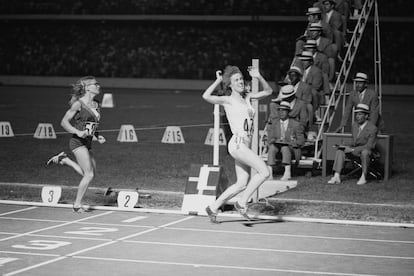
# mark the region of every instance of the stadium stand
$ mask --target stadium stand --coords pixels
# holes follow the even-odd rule
[[[35,75],[56,76],[87,75],[92,72],[99,77],[168,78],[189,79],[211,79],[211,70],[223,68],[227,64],[237,64],[246,69],[252,57],[259,58],[264,76],[270,80],[279,80],[287,71],[294,53],[294,45],[296,37],[303,32],[306,22],[237,23],[215,22],[169,22],[63,21],[34,21],[15,20],[0,23],[1,34],[0,41],[0,75]],[[409,45],[411,27],[414,23],[406,22],[404,30],[396,23],[384,22],[381,26],[382,48],[383,82],[387,84],[410,84],[414,82],[411,72],[414,57],[401,50],[401,45]],[[373,75],[373,36],[363,36],[360,48],[365,50],[359,52],[353,67]],[[367,33],[372,33],[373,26],[368,24]]]
[[[303,1],[287,0],[222,0],[179,0],[114,0],[110,1],[88,0],[67,1],[65,0],[46,0],[28,1],[18,0],[16,1],[0,1],[0,13],[3,14],[164,14],[187,15],[253,15],[257,14],[266,15],[281,15],[288,16],[301,15],[316,1],[308,0]],[[414,16],[414,11],[410,7],[410,1],[398,0],[392,1],[381,1],[380,16]]]

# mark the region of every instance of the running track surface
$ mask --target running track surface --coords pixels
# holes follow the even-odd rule
[[[46,207],[32,207],[0,204],[0,275],[153,275],[157,276],[174,275],[308,275],[414,275],[414,230],[406,228],[291,222],[278,222],[266,220],[260,220],[249,222],[240,218],[220,218],[222,224],[212,225],[206,217],[114,211],[96,211],[79,214],[74,213],[69,209]]]

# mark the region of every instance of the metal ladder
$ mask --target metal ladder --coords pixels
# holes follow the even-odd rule
[[[339,104],[342,97],[343,97],[343,107],[346,103],[346,82],[348,78],[356,53],[367,23],[369,15],[375,3],[375,29],[375,77],[376,90],[378,78],[380,86],[379,89],[380,101],[381,99],[381,62],[380,57],[379,36],[378,13],[377,0],[366,0],[361,11],[360,16],[354,29],[353,34],[344,58],[332,92],[328,102],[323,108],[325,109],[315,142],[314,157],[314,161],[320,163],[321,149],[322,148],[319,144],[322,138],[323,133],[329,131],[335,115],[335,112]],[[333,107],[332,112],[330,109]]]

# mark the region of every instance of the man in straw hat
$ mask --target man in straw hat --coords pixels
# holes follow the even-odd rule
[[[333,34],[333,40],[336,45],[337,45],[338,49],[338,53],[341,53],[342,47],[344,42],[345,30],[343,28],[343,21],[342,16],[339,12],[334,9],[336,4],[337,3],[333,0],[323,0],[322,2],[324,6],[324,13],[322,16],[322,21],[328,23],[332,30]]]
[[[355,107],[360,103],[362,103],[369,106],[370,112],[369,121],[371,121],[374,125],[379,126],[379,104],[378,93],[371,89],[367,88],[368,78],[367,74],[360,72],[358,72],[353,80],[354,82],[354,90],[350,92],[350,94],[346,105],[344,111],[339,127],[334,132],[339,132],[346,125],[354,107]]]
[[[268,166],[273,168],[276,164],[276,154],[280,152],[282,156],[282,164],[284,167],[284,173],[281,180],[286,181],[291,178],[291,168],[292,154],[294,154],[297,166],[301,157],[301,148],[303,145],[305,140],[304,135],[304,126],[295,120],[288,117],[291,110],[290,103],[283,100],[278,107],[279,115],[279,119],[275,119],[270,122],[267,129],[269,145],[268,158]]]
[[[300,67],[296,66],[292,65],[294,66],[291,66],[288,72],[288,79],[290,83],[293,87],[295,91],[296,98],[303,100],[306,104],[307,111],[309,118],[308,123],[313,121],[313,117],[312,94],[312,87],[308,84],[303,81],[302,80],[303,73]]]
[[[370,163],[371,154],[374,149],[376,143],[378,130],[376,126],[372,122],[368,121],[370,110],[368,105],[361,103],[356,106],[355,113],[355,122],[352,127],[352,133],[353,141],[351,145],[339,145],[338,144],[333,167],[334,175],[328,182],[328,184],[341,184],[340,174],[344,166],[345,158],[346,157],[350,159],[361,159],[362,172],[361,176],[357,182],[357,185],[363,185],[367,183],[366,177]]]
[[[323,36],[331,40],[333,40],[333,35],[331,27],[328,23],[322,20],[323,12],[322,8],[316,7],[309,7],[306,14],[307,16],[308,24],[307,28],[313,23],[317,23],[321,25],[322,31],[322,36]],[[305,34],[303,35],[307,36],[308,34],[308,30],[305,30]]]
[[[308,84],[312,89],[312,103],[314,114],[318,110],[319,106],[324,103],[326,91],[325,93],[324,79],[322,71],[318,67],[313,64],[313,54],[308,51],[304,51],[298,56],[298,60],[302,63],[304,69],[303,74],[302,81]],[[313,124],[312,120],[309,124]],[[317,118],[318,120],[321,118]],[[328,87],[329,89],[329,84]]]
[[[270,113],[268,123],[275,119],[279,119],[279,106],[281,101],[285,101],[289,103],[290,107],[289,118],[292,118],[300,122],[304,126],[306,126],[308,122],[308,115],[306,105],[304,101],[296,97],[296,91],[292,85],[283,85],[280,90],[277,98],[271,100],[269,105]]]
[[[308,51],[312,53],[313,55],[313,59],[314,65],[321,69],[322,73],[327,75],[328,81],[333,81],[334,71],[333,73],[334,68],[331,68],[328,59],[327,55],[324,53],[317,51],[317,44],[316,40],[307,40],[304,45],[304,51]]]

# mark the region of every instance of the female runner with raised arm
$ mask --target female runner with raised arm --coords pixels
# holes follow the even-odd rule
[[[220,70],[216,72],[216,81],[206,89],[202,96],[209,103],[223,105],[232,131],[233,135],[228,144],[228,150],[230,154],[235,160],[235,169],[237,181],[226,189],[212,205],[206,207],[206,211],[212,223],[218,223],[216,219],[218,210],[224,203],[244,190],[243,196],[233,205],[244,218],[250,219],[247,213],[247,202],[254,192],[269,176],[270,172],[264,161],[255,153],[251,149],[251,143],[253,128],[253,120],[255,111],[251,105],[251,99],[260,99],[272,94],[272,89],[266,81],[255,67],[249,67],[248,72],[252,78],[257,78],[262,86],[264,90],[257,93],[246,93],[244,78],[239,68],[235,66],[227,66],[224,71],[224,75]],[[230,88],[231,92],[230,96],[218,96],[212,95],[213,92],[222,81],[226,89]],[[252,168],[257,172],[254,176],[250,177],[250,168]]]

